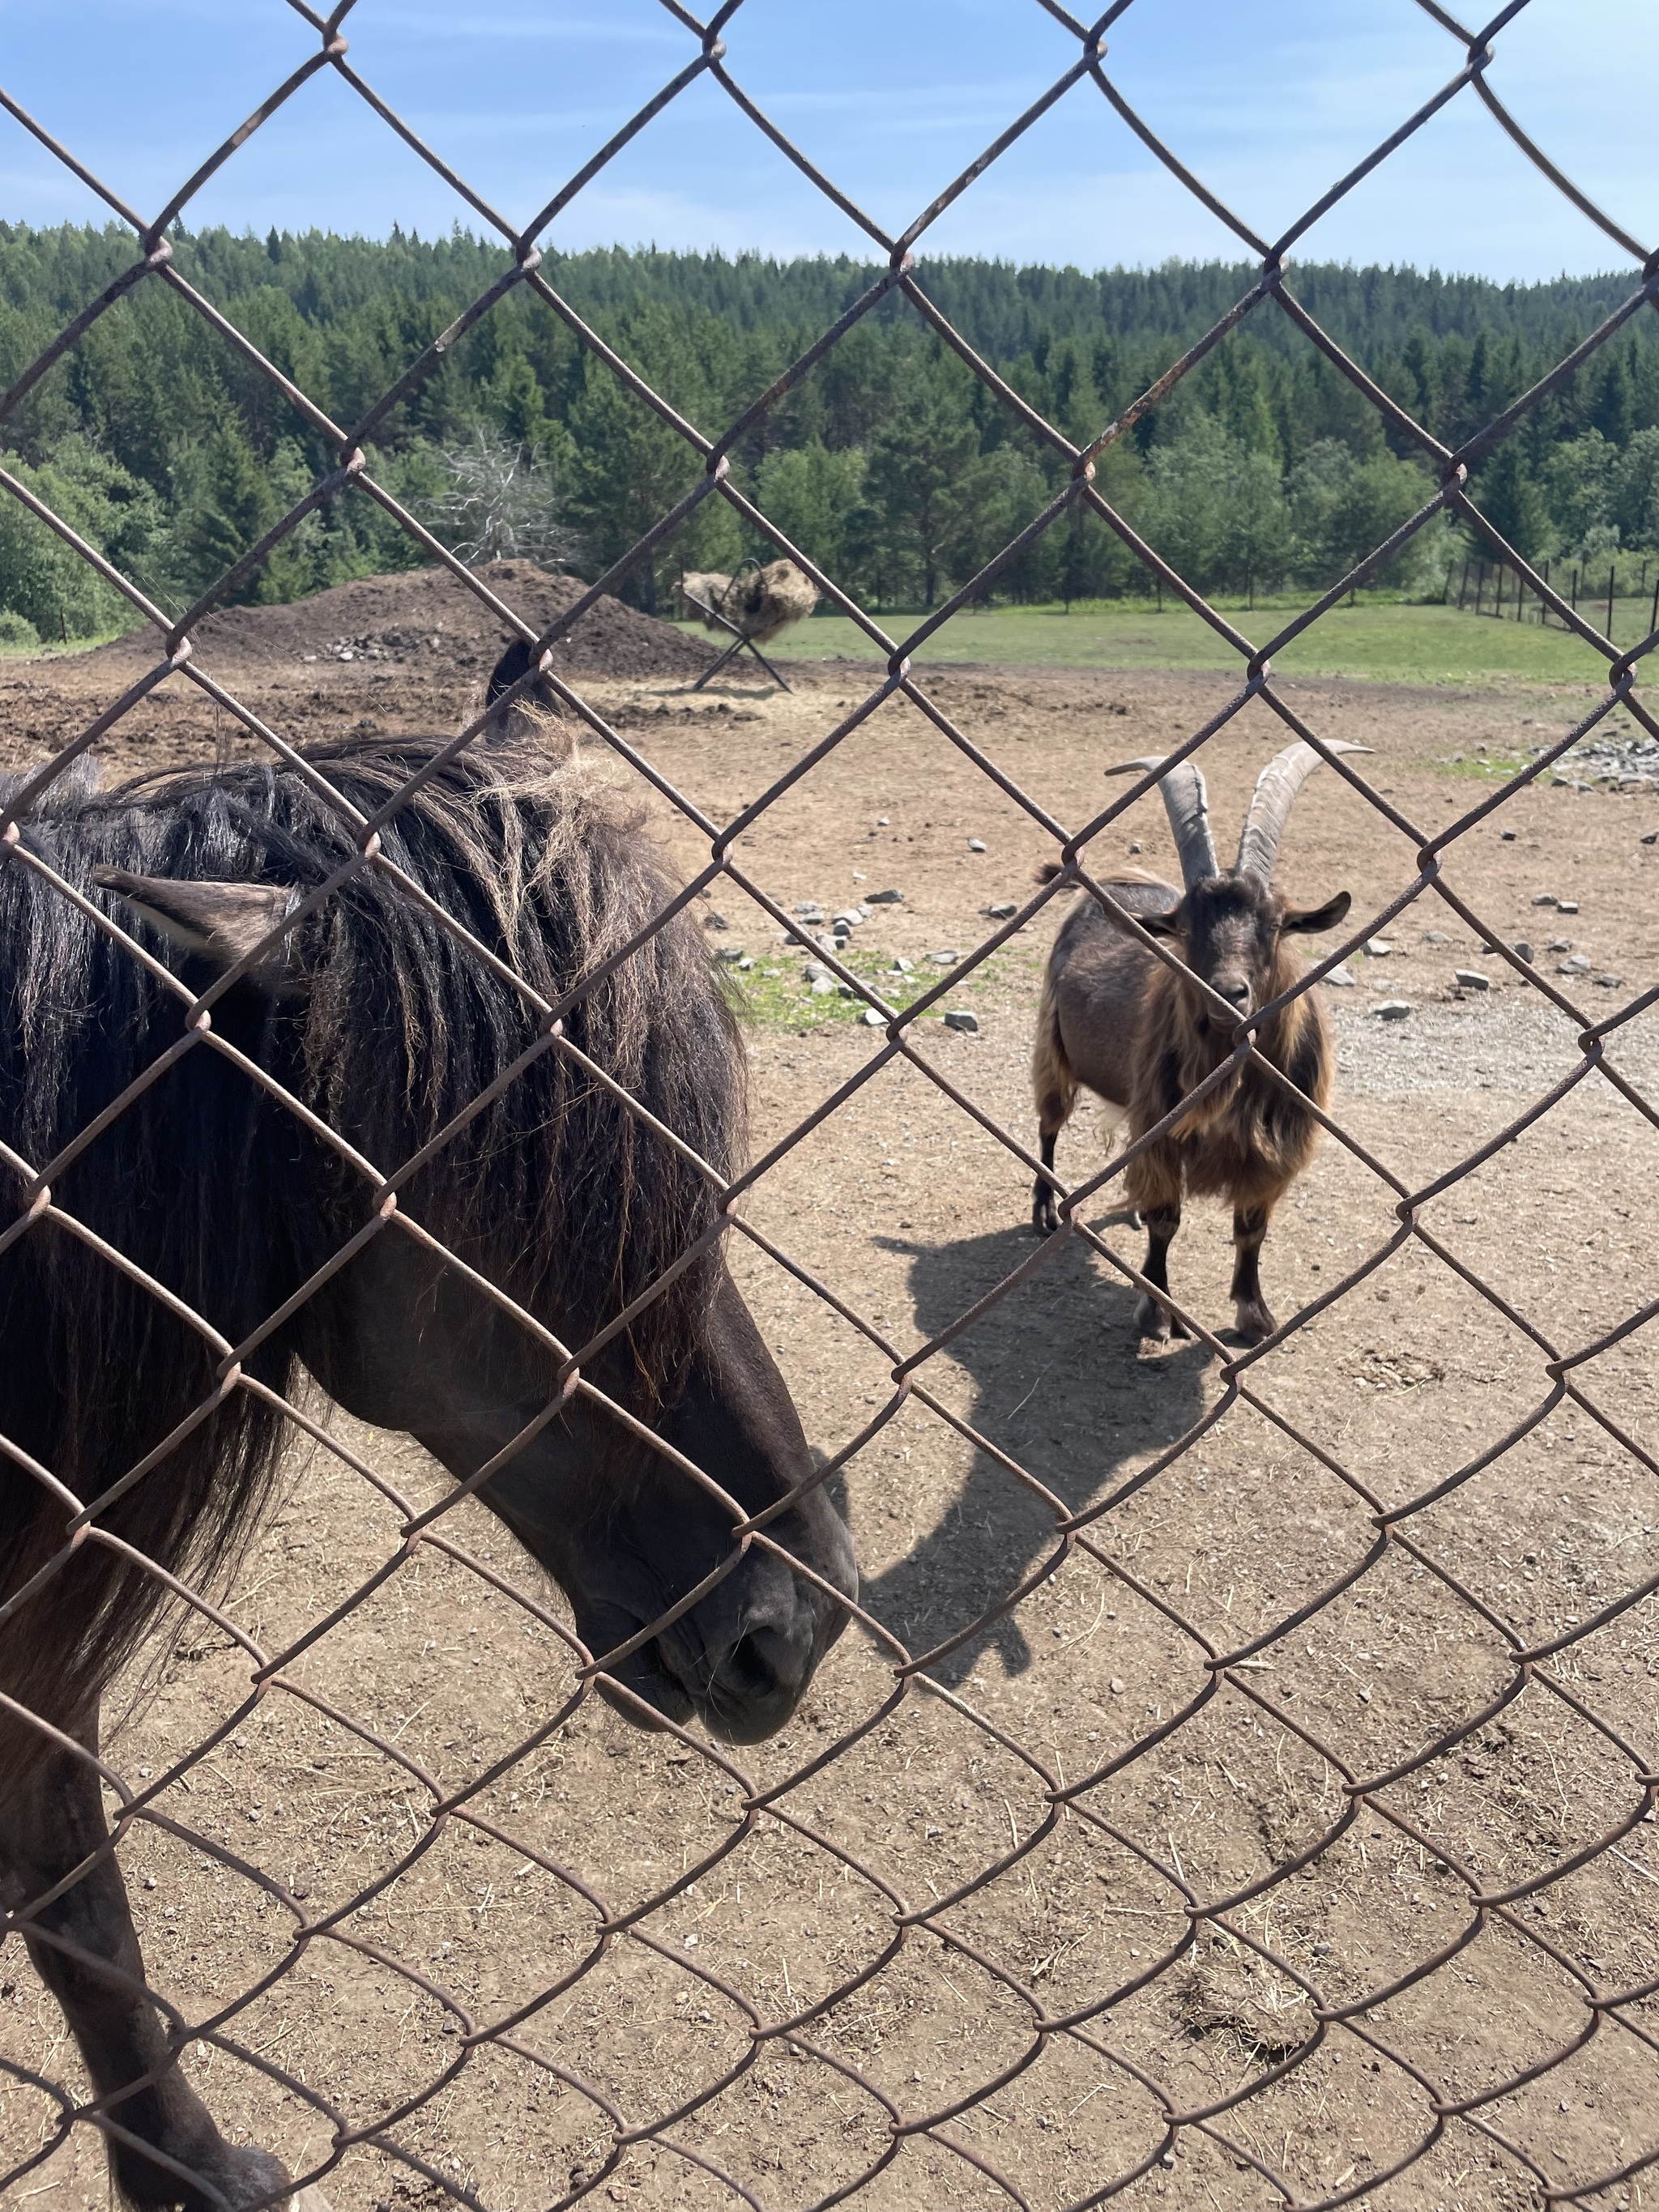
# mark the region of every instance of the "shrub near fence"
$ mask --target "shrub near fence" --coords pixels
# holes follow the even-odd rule
[[[444,1793],[405,1763],[409,1830],[372,1884],[357,1893],[311,1898],[276,1864],[261,1865],[255,1831],[234,1840],[178,1786],[202,1778],[222,1729],[160,1774],[122,1778],[114,1828],[124,1861],[170,1837],[225,1892],[257,1887],[270,1955],[256,1991],[240,1973],[210,2016],[163,2015],[212,2096],[245,2078],[301,2115],[310,2181],[373,2153],[413,2188],[482,2202],[462,2163],[416,2146],[422,2121],[487,2083],[492,2112],[516,2099],[527,2114],[544,2089],[575,2098],[586,2148],[550,2193],[580,2197],[633,2185],[644,2152],[712,2203],[784,2202],[760,2171],[733,2172],[704,2117],[778,2052],[821,2121],[818,2183],[793,2193],[823,2202],[1036,2202],[1006,2112],[1032,2069],[1055,2068],[1074,2086],[1061,2126],[1074,2159],[1042,2198],[1082,2206],[1188,2172],[1300,2205],[1430,2202],[1423,2161],[1448,2147],[1501,2203],[1505,2187],[1553,2202],[1597,2201],[1659,2160],[1653,1999],[1659,1981],[1607,1982],[1550,1917],[1569,1885],[1629,1863],[1658,1795],[1651,1755],[1577,1664],[1594,1639],[1647,1604],[1653,1583],[1623,1581],[1583,1618],[1534,1634],[1451,1568],[1443,1547],[1419,1533],[1495,1462],[1569,1415],[1623,1457],[1631,1483],[1650,1485],[1656,1466],[1602,1400],[1595,1364],[1654,1310],[1581,1341],[1561,1315],[1520,1313],[1449,1249],[1424,1218],[1431,1201],[1522,1133],[1542,1142],[1580,1085],[1607,1085],[1650,1125],[1654,1112],[1618,1062],[1627,1028],[1656,994],[1588,1009],[1573,986],[1521,960],[1447,885],[1445,864],[1474,831],[1619,708],[1653,734],[1638,680],[1652,634],[1620,649],[1578,603],[1498,538],[1467,489],[1469,472],[1659,289],[1659,257],[1595,209],[1509,114],[1488,81],[1515,5],[1489,33],[1420,1],[1447,38],[1447,80],[1278,239],[1258,234],[1159,141],[1114,83],[1106,40],[1126,0],[1092,26],[1040,1],[1077,50],[1068,69],[898,236],[890,236],[822,174],[744,90],[741,6],[728,4],[708,23],[663,0],[684,64],[656,97],[522,227],[496,212],[356,72],[343,31],[349,4],[326,16],[290,0],[317,44],[152,219],[131,210],[98,178],[98,149],[62,147],[6,94],[9,113],[133,228],[132,264],[88,301],[0,402],[1,420],[138,284],[169,285],[202,319],[204,343],[230,347],[333,447],[338,463],[179,623],[154,606],[36,493],[9,474],[0,489],[112,586],[155,631],[153,669],[78,732],[9,801],[9,822],[27,821],[56,780],[163,679],[191,686],[284,756],[286,740],[221,685],[190,648],[201,617],[264,562],[319,501],[373,501],[538,653],[706,500],[811,573],[824,600],[855,623],[886,670],[866,697],[734,822],[715,823],[555,672],[566,711],[697,831],[709,854],[696,882],[757,900],[781,928],[793,926],[777,895],[733,857],[740,830],[765,815],[811,765],[833,772],[838,746],[890,699],[906,700],[1051,840],[1062,872],[902,1012],[827,952],[826,963],[869,1004],[869,1060],[838,1094],[731,1188],[730,1234],[785,1270],[790,1294],[825,1300],[890,1369],[891,1386],[836,1464],[910,1423],[943,1423],[1046,1518],[1048,1540],[943,1644],[914,1652],[890,1621],[860,1607],[884,1690],[854,1723],[813,1746],[793,1771],[757,1788],[754,1771],[692,1735],[671,1755],[682,1795],[657,1805],[662,1887],[631,1905],[583,1885],[538,1843],[507,1788],[516,1773],[547,1796],[545,1719],[487,1773]],[[1579,1059],[1571,1072],[1478,1152],[1417,1188],[1336,1125],[1329,1132],[1393,1212],[1380,1249],[1285,1323],[1269,1344],[1240,1354],[1184,1316],[1218,1362],[1178,1433],[1127,1480],[1079,1511],[1009,1453],[981,1437],[933,1383],[963,1327],[1083,1250],[1138,1286],[1133,1263],[1085,1215],[1111,1194],[1123,1157],[1060,1193],[1063,1229],[966,1313],[939,1310],[924,1348],[901,1359],[877,1321],[849,1310],[748,1220],[736,1203],[843,1104],[899,1066],[1030,1176],[1024,1134],[1000,1126],[929,1054],[921,1023],[1054,899],[1081,888],[1113,908],[1096,864],[1103,832],[1152,787],[1148,776],[1120,791],[1092,818],[1062,823],[951,720],[913,671],[924,642],[1042,532],[1075,522],[1112,533],[1237,655],[1238,690],[1177,756],[1203,750],[1249,704],[1307,739],[1416,868],[1387,908],[1332,949],[1299,992],[1418,900],[1451,909],[1538,1001],[1575,1027]],[[732,488],[721,454],[742,425],[685,422],[583,325],[538,267],[536,239],[654,115],[706,79],[729,100],[733,131],[759,131],[878,246],[887,265],[866,295],[754,402],[746,423],[799,384],[878,301],[896,293],[968,365],[996,401],[1062,456],[1063,490],[954,599],[902,637],[890,636]],[[1448,450],[1365,377],[1305,313],[1288,261],[1296,242],[1338,201],[1452,101],[1483,105],[1499,129],[1633,266],[1626,302],[1548,375],[1455,451]],[[963,343],[917,282],[910,253],[944,210],[1063,99],[1103,101],[1241,242],[1261,271],[1212,331],[1079,447],[1040,417]],[[453,186],[471,216],[502,241],[498,278],[356,423],[335,423],[171,265],[167,228],[254,131],[328,70]],[[581,600],[540,635],[475,580],[389,496],[362,465],[375,428],[410,402],[459,332],[514,289],[532,297],[703,461],[704,472]],[[1434,487],[1419,513],[1273,635],[1247,635],[1143,543],[1102,495],[1096,465],[1250,317],[1285,315],[1428,462]],[[1446,514],[1597,659],[1602,680],[1578,721],[1445,828],[1426,833],[1275,685],[1272,656]],[[1523,1339],[1536,1392],[1528,1411],[1474,1455],[1390,1505],[1326,1443],[1288,1421],[1263,1385],[1264,1362],[1299,1340],[1395,1250],[1500,1316]],[[1247,1409],[1273,1459],[1313,1464],[1357,1504],[1368,1532],[1327,1581],[1242,1639],[1218,1641],[1176,1578],[1138,1573],[1121,1524],[1141,1493],[1177,1497],[1224,1415]],[[952,1662],[975,1639],[1013,1632],[1044,1593],[1085,1575],[1147,1610],[1164,1639],[1170,1701],[1152,1724],[1101,1727],[1055,1742],[994,1716]],[[498,1838],[521,1853],[544,1922],[562,1914],[586,1937],[510,2014],[474,2016],[446,1989],[444,1956],[408,1954],[363,1932],[389,1885],[439,1844]],[[700,1955],[689,1936],[671,1947],[651,1916],[692,1893],[751,1838],[769,1838],[817,1874],[822,1918],[854,1923],[837,1899],[856,1899],[863,1962],[799,2000],[786,1965],[763,2008]],[[1007,1826],[940,1893],[913,1829],[893,1828],[895,1872],[872,1870],[842,1838],[863,1762],[878,1742],[930,1730],[973,1747],[970,1766],[1018,1776],[1037,1814]],[[1267,1864],[1243,1888],[1216,1890],[1184,1863],[1172,1838],[1130,1816],[1120,1785],[1152,1786],[1184,1747],[1225,1725],[1242,1763],[1271,1739],[1307,1771],[1298,1831],[1267,1825]],[[1303,1656],[1335,1609],[1401,1578],[1430,1591],[1462,1692],[1462,1718],[1431,1735],[1390,1742],[1364,1704],[1327,1696]],[[1553,1710],[1600,1774],[1599,1820],[1516,1875],[1479,1858],[1427,1812],[1500,1758],[1504,1717]],[[303,2052],[243,2032],[249,2008],[350,1946],[382,1978],[378,1986],[430,2007],[454,2033],[431,2051],[385,2042],[372,2109],[345,2110],[309,2079]],[[1155,1930],[1109,1977],[1060,2000],[1048,1960],[1011,1959],[982,1933],[988,1899],[1030,1890],[1053,1849],[1109,1852],[1126,1911]],[[1282,1929],[1368,1838],[1411,1853],[1440,1911],[1428,1937],[1380,1977]],[[872,2021],[923,1956],[999,2022],[1000,2054],[942,2102],[881,2065]],[[676,2020],[737,2023],[720,2057],[678,2064],[671,2110],[646,2080],[625,2106],[599,2079],[617,1984],[605,1979],[620,1949],[667,1978]],[[106,2106],[65,2081],[60,2053],[42,2071],[4,2062],[27,2128],[0,2148],[0,2190],[22,2200],[65,2137],[108,2130]],[[1179,2054],[1147,2024],[1146,1992],[1172,1991],[1177,2016],[1195,2034],[1222,2021],[1243,2027],[1240,2060],[1196,2100],[1175,2087]],[[1389,2025],[1414,1993],[1461,2021],[1479,1964],[1489,2038],[1474,2080],[1454,2049],[1432,2066]],[[1583,2052],[1622,2100],[1626,2148],[1587,2162],[1555,2088],[1583,2082]],[[1333,2148],[1315,2119],[1293,2148],[1281,2093],[1310,2082],[1323,2100],[1332,2064],[1370,2084]],[[285,1705],[320,1710],[302,1640],[251,1662],[244,1717]],[[563,1632],[531,1592],[450,1545],[445,1587],[477,1589],[550,1642]],[[364,1563],[358,1590],[331,1618],[374,1620],[386,1577],[421,1574],[421,1544]],[[690,1773],[705,1778],[702,1803],[726,1824],[702,1857],[672,1863]],[[380,1729],[343,1697],[326,1707],[333,1739],[396,1760],[395,1731]],[[475,1916],[509,1960],[529,1941],[524,1908],[490,1892]],[[1223,1954],[1273,1994],[1281,2025],[1228,1997],[1206,1962]],[[572,1646],[566,1718],[595,1698],[609,1656]],[[15,1903],[5,1921],[8,1971],[40,1899]],[[45,1163],[13,1158],[14,1190],[28,1193]],[[295,1408],[295,1429],[325,1454],[340,1449]],[[1016,34],[1039,0],[1005,0]],[[43,1234],[27,1200],[11,1233]]]

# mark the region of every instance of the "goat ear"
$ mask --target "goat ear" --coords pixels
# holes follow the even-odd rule
[[[1137,916],[1142,927],[1150,935],[1161,938],[1172,938],[1181,934],[1178,919],[1178,909],[1173,908],[1163,912],[1142,914]]]
[[[1280,926],[1282,932],[1316,933],[1335,927],[1346,917],[1352,904],[1352,895],[1345,890],[1316,908],[1286,907]]]
[[[224,972],[246,957],[289,915],[300,895],[289,888],[251,883],[189,881],[139,876],[112,869],[94,869],[94,880],[128,906],[176,947]],[[258,982],[274,981],[289,965],[289,939],[271,949],[249,978]]]

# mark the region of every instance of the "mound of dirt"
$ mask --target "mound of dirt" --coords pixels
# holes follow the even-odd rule
[[[352,580],[291,605],[235,606],[216,611],[198,624],[193,639],[204,668],[223,662],[260,670],[334,662],[416,665],[432,672],[462,669],[486,675],[510,635],[465,586],[446,569],[435,568]],[[568,674],[624,678],[698,674],[714,657],[716,649],[608,596],[600,599],[553,648],[554,667]],[[576,578],[544,572],[528,562],[499,561],[473,572],[497,598],[539,630],[574,604],[586,587]],[[147,629],[114,641],[87,657],[149,665],[155,634]]]

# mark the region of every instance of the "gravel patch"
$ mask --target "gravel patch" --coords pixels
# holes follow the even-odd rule
[[[1405,1020],[1380,1022],[1372,1008],[1340,1004],[1328,1007],[1336,1035],[1339,1093],[1383,1098],[1429,1091],[1503,1091],[1538,1096],[1569,1073],[1579,1060],[1576,1025],[1547,1004],[1508,994],[1473,1005],[1419,1004]],[[1650,1012],[1610,1042],[1609,1055],[1626,1078],[1659,1098],[1659,1026]]]

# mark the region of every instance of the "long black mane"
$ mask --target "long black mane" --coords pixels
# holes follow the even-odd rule
[[[154,1618],[166,1589],[131,1554],[193,1577],[221,1570],[270,1489],[284,1419],[253,1390],[219,1383],[220,1351],[88,1241],[49,1218],[26,1229],[0,1259],[0,1690],[61,1726],[73,1725]],[[535,1010],[379,868],[362,870],[296,932],[292,971],[278,988],[239,985],[213,1008],[213,1026],[388,1173],[491,1085],[536,1039]],[[52,1181],[52,1202],[238,1344],[371,1216],[370,1187],[246,1074],[200,1043],[188,1049]],[[714,1223],[708,1181],[562,1050],[545,1050],[398,1194],[417,1220],[574,1344],[605,1324]],[[668,902],[672,891],[641,830],[586,768],[507,744],[483,744],[436,770],[380,833],[384,855],[549,1001],[594,972]],[[0,1139],[37,1173],[185,1032],[180,1000],[21,859],[0,869]],[[70,778],[23,828],[23,844],[198,988],[207,976],[98,884],[98,872],[313,889],[356,850],[353,826],[297,769],[252,766],[145,776],[106,793]],[[732,1023],[695,930],[683,916],[660,929],[567,1013],[568,1040],[723,1174],[743,1146],[742,1067]],[[672,1400],[699,1337],[716,1263],[711,1255],[684,1272],[631,1327],[631,1385],[642,1411]],[[436,739],[356,741],[308,752],[311,766],[368,817],[441,749]],[[96,1516],[93,1533],[33,1595],[7,1607],[64,1549],[70,1510],[36,1468],[90,1505],[181,1425],[200,1416],[164,1458]],[[286,1395],[295,1354],[281,1330],[246,1362],[247,1374]],[[0,1719],[0,1783],[40,1742]],[[29,1178],[0,1167],[9,1224]]]

